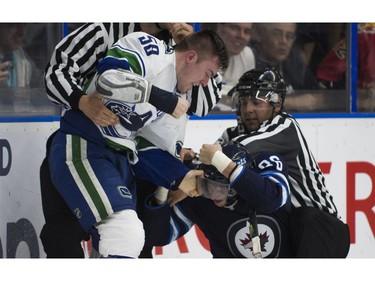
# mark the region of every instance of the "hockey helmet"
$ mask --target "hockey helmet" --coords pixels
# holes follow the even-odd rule
[[[203,196],[210,199],[215,200],[221,200],[234,195],[230,191],[230,183],[228,179],[217,170],[215,166],[212,165],[200,164],[199,169],[204,170],[204,177],[198,177],[198,188],[203,192]],[[222,147],[222,152],[234,162],[238,165],[246,165],[248,158],[248,153],[246,147],[239,143],[234,141],[226,142]]]
[[[281,102],[280,106],[282,107],[285,99],[287,86],[283,79],[277,70],[273,69],[267,69],[261,70],[253,69],[246,72],[242,75],[237,84],[234,91],[233,96],[234,105],[237,106],[238,102],[241,98],[253,98],[274,104],[279,103],[279,98],[281,98]]]

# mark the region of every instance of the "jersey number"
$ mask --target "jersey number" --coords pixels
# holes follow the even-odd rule
[[[269,157],[269,160],[265,159],[262,160],[258,165],[259,168],[263,170],[264,169],[271,167],[275,165],[276,166],[276,170],[281,171],[282,171],[283,165],[279,158],[276,156],[274,155]]]
[[[142,36],[138,38],[138,39],[144,50],[147,56],[154,55],[158,55],[159,53],[159,48],[154,37],[150,36]]]

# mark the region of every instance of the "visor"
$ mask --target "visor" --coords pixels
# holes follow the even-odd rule
[[[202,192],[204,197],[213,200],[222,200],[226,198],[227,198],[229,189],[229,183],[222,183],[218,182],[205,178],[201,177],[197,177],[197,183],[198,189]]]
[[[250,99],[254,99],[259,100],[265,102],[277,103],[279,99],[279,95],[272,90],[262,89],[249,89],[247,90],[236,91],[233,93],[232,100],[232,110],[234,111],[236,110],[238,106],[240,101],[244,101]]]

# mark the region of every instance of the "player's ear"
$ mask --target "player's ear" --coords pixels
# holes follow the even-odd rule
[[[276,115],[280,113],[281,111],[281,101],[282,103],[281,98],[278,103],[274,104],[274,111]]]
[[[185,57],[186,63],[193,63],[197,61],[198,60],[198,56],[197,52],[193,50],[189,50],[188,52],[187,50]]]

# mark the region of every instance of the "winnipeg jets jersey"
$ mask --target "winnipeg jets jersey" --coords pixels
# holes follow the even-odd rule
[[[202,197],[187,197],[172,207],[167,204],[155,206],[150,203],[153,195],[147,198],[142,219],[146,233],[146,246],[162,246],[170,243],[187,233],[194,224],[198,225],[209,241],[211,254],[217,258],[253,258],[249,216],[250,210],[255,210],[257,214],[257,220],[262,256],[267,258],[286,257],[291,257],[288,228],[288,218],[290,210],[290,192],[287,178],[288,170],[286,162],[275,153],[267,152],[262,152],[251,156],[250,168],[244,168],[240,175],[231,184],[231,188],[237,192],[237,196],[232,200],[231,204],[225,207],[217,207],[212,200]]]

